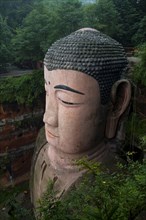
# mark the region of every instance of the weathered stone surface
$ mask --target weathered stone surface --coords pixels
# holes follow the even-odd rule
[[[0,104],[0,162],[2,165],[1,169],[3,169],[3,177],[1,177],[0,183],[8,184],[9,182],[10,173],[9,168],[16,183],[18,178],[20,183],[21,176],[29,173],[30,169],[31,161],[37,135],[40,128],[43,124],[42,121],[43,109],[43,105],[40,109],[35,109],[27,108],[23,106],[19,106],[16,104],[6,104],[4,105]]]

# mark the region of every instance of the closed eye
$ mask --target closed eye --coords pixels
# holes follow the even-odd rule
[[[71,105],[78,104],[76,103],[68,102],[61,100],[62,102],[66,104]]]
[[[67,105],[79,105],[83,103],[78,103],[68,102],[63,100],[59,98],[58,98],[61,102]]]

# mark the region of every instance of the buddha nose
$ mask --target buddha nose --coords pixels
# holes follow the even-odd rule
[[[50,98],[46,98],[46,106],[45,110],[46,108],[43,119],[44,123],[45,123],[51,126],[56,127],[58,126],[58,109],[56,101]]]

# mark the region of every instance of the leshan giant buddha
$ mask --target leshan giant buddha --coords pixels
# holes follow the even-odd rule
[[[119,120],[125,111],[129,103],[131,95],[131,87],[129,81],[123,78],[127,69],[127,61],[123,47],[118,42],[96,30],[88,28],[84,28],[77,31],[64,38],[57,41],[48,49],[44,61],[44,72],[46,96],[46,105],[44,117],[45,129],[45,133],[47,142],[38,148],[34,156],[32,172],[32,202],[36,207],[38,200],[46,190],[49,180],[57,179],[54,186],[59,193],[65,192],[74,184],[84,171],[79,169],[76,165],[75,161],[86,156],[90,160],[94,160],[99,162],[109,169],[113,167],[116,160],[115,156],[111,151],[107,140],[114,138],[116,134]]]

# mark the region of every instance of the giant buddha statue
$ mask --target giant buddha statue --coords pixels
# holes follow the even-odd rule
[[[98,162],[108,169],[113,169],[117,161],[117,155],[112,152],[110,141],[116,137],[120,120],[127,108],[131,97],[131,86],[129,82],[125,77],[127,69],[127,59],[123,47],[116,41],[110,37],[94,29],[88,28],[83,28],[55,42],[48,50],[45,56],[44,63],[44,73],[46,96],[46,104],[44,116],[45,132],[46,139],[36,150],[33,161],[31,182],[32,182],[31,192],[32,202],[36,208],[37,202],[46,190],[50,180],[55,180],[54,186],[59,195],[66,193],[75,182],[82,176],[85,171],[80,169],[76,164],[76,161],[85,157],[89,160],[93,160]]]

